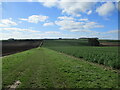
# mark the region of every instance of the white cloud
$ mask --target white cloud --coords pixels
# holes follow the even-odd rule
[[[60,32],[54,31],[49,31],[44,33],[48,34],[62,34]]]
[[[44,6],[48,7],[52,7],[57,5],[58,4],[58,0],[38,0],[42,2]]]
[[[20,31],[24,32],[23,31],[35,33],[33,32],[41,32],[39,31],[28,29],[16,28],[0,28],[1,31]]]
[[[102,25],[97,24],[99,23],[93,22],[88,22],[84,24],[86,25],[82,26],[86,29],[99,28],[105,27]]]
[[[88,19],[86,18],[81,18],[83,19],[79,19],[79,21],[88,21]]]
[[[104,34],[116,34],[120,33],[120,30],[112,30],[108,31],[103,33]]]
[[[89,16],[92,12],[92,10],[89,10],[87,13]]]
[[[101,5],[101,6],[96,9],[96,11],[100,16],[104,16],[109,15],[114,11],[115,7],[115,5],[111,2],[107,2]]]
[[[20,20],[27,21],[31,23],[37,23],[46,21],[48,18],[48,16],[38,15],[31,15],[33,16],[29,16],[26,20],[26,18],[20,18]]]
[[[76,19],[72,18],[74,19],[67,19],[67,17],[61,20],[62,19],[59,17],[57,18],[60,19],[60,20],[55,21],[55,24],[61,27],[59,28],[62,30],[67,30],[73,32],[79,32],[77,31],[82,32],[87,32],[88,31],[89,33],[90,29],[97,28],[101,28],[105,26],[101,25],[97,24],[99,23],[89,21],[88,19],[80,19],[80,21],[76,21]],[[68,18],[70,18],[69,16]]]
[[[33,2],[33,0],[26,0],[29,2]]]
[[[58,17],[58,19],[63,20],[74,20],[74,18],[72,17],[64,16],[60,16],[62,17]]]
[[[16,26],[18,24],[15,22],[11,20],[13,19],[10,18],[8,19],[2,19],[0,22],[0,27],[5,27]]]
[[[41,39],[41,38],[58,38],[58,37],[62,37],[65,36],[65,34],[63,34],[61,32],[57,32],[57,31],[45,31],[45,32],[41,32],[41,33],[35,32],[35,33],[29,33],[28,31],[26,33],[23,32],[24,30],[21,29],[21,30],[20,29],[19,30],[16,30],[16,29],[9,29],[8,27],[6,30],[10,30],[10,32],[6,33],[5,32],[0,32],[0,35],[2,35],[2,37],[0,37],[0,39],[9,39],[9,38],[15,38],[15,39]],[[0,29],[1,30],[1,29]],[[25,31],[26,31],[26,30]],[[22,31],[22,32],[21,31]]]
[[[80,22],[76,22],[72,20],[67,21],[69,20],[62,20],[60,21],[55,21],[56,25],[60,26],[60,29],[64,30],[68,30],[77,29],[81,27],[81,23]]]
[[[2,40],[11,38],[20,39],[40,39],[42,37],[39,35],[34,35],[37,33],[28,33],[30,34],[27,33],[16,31],[12,32],[6,33],[3,32],[0,32],[0,36],[1,35],[3,36],[0,38],[4,39]]]
[[[75,1],[69,0],[50,0],[53,2],[46,2],[49,0],[44,0],[44,2],[42,2],[43,5],[47,7],[56,7],[62,10],[62,13],[67,13],[69,15],[77,16],[78,17],[82,15],[80,13],[82,12],[87,14],[91,14],[93,12],[91,10],[95,3],[96,2],[79,2],[79,0],[73,0]]]
[[[19,20],[27,21],[28,19],[23,18],[19,18]]]
[[[48,23],[44,23],[43,26],[51,26],[55,24],[51,22],[50,22]]]
[[[62,13],[66,13],[66,14],[78,17],[82,16],[81,15],[81,13],[86,13],[88,15],[92,14],[93,10],[93,7],[97,7],[94,5],[98,2],[94,0],[95,1],[91,2],[89,0],[89,2],[85,0],[83,0],[83,2],[80,0],[73,0],[75,1],[71,0],[38,0],[43,2],[41,2],[44,6],[49,7],[56,7],[62,10]],[[96,11],[100,16],[104,16],[108,15],[112,13],[116,7],[116,5],[111,2],[107,1],[109,2],[104,3],[99,7],[96,9]]]
[[[9,26],[1,23],[0,22],[0,27],[7,27]]]
[[[71,30],[71,32],[93,32],[90,30]]]

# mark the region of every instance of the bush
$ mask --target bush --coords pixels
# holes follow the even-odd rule
[[[89,38],[88,41],[89,45],[92,46],[99,46],[100,44],[98,40],[96,39],[98,38]]]

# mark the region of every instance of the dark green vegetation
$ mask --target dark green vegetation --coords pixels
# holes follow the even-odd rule
[[[3,63],[3,88],[8,87],[6,86],[12,85],[15,81],[20,80],[21,83],[18,88],[48,88],[52,87],[57,88],[100,88],[98,87],[105,88],[115,88],[119,87],[118,84],[118,75],[117,71],[110,70],[101,66],[90,63],[81,59],[77,59],[73,57],[63,54],[57,52],[46,48],[35,48],[37,49],[33,49],[19,53],[15,54],[5,57],[2,59]],[[66,45],[67,47],[67,44],[64,44],[64,46]]]
[[[88,41],[89,45],[92,46],[100,46],[100,41],[99,43],[98,38],[89,38]]]
[[[71,46],[89,46],[88,41],[87,39],[79,39],[81,40],[77,39],[79,40],[74,39],[70,40],[71,39],[66,40],[68,39],[56,40],[58,39],[54,40],[44,40],[44,42],[43,46],[46,47],[55,47],[59,46],[57,47],[66,46],[64,47]]]
[[[93,62],[100,64],[104,64],[105,65],[113,68],[120,69],[120,61],[118,61],[119,59],[118,51],[118,47],[105,47],[97,46],[99,47],[95,46],[97,47],[93,46],[88,46],[88,42],[86,39],[86,41],[83,39],[79,40],[48,40],[44,41],[44,47],[46,47],[60,52],[64,53],[80,58],[82,58],[88,61]],[[114,42],[116,43],[115,40]],[[111,40],[110,42],[112,42]]]

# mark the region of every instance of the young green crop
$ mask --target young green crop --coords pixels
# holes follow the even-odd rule
[[[99,64],[103,64],[107,66],[111,66],[109,67],[120,69],[120,62],[118,61],[119,59],[118,51],[118,47],[103,47],[87,46],[87,42],[85,47],[85,44],[83,47],[83,43],[81,46],[81,42],[82,44],[83,42],[76,40],[71,40],[71,42],[73,42],[71,45],[69,40],[69,42],[64,40],[64,42],[59,41],[61,40],[53,41],[51,39],[51,43],[50,41],[45,41],[44,46],[51,49],[64,53],[80,58],[82,58],[88,61],[97,63]]]

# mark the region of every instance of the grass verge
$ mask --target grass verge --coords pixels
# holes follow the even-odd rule
[[[18,88],[118,88],[118,73],[115,71],[107,69],[103,67],[100,67],[96,65],[91,64],[83,60],[76,60],[76,58],[72,58],[68,56],[64,55],[52,50],[45,48],[37,48],[35,49],[34,49],[11,55],[2,59],[3,63],[3,88],[13,84],[14,82],[19,80],[21,83]]]

